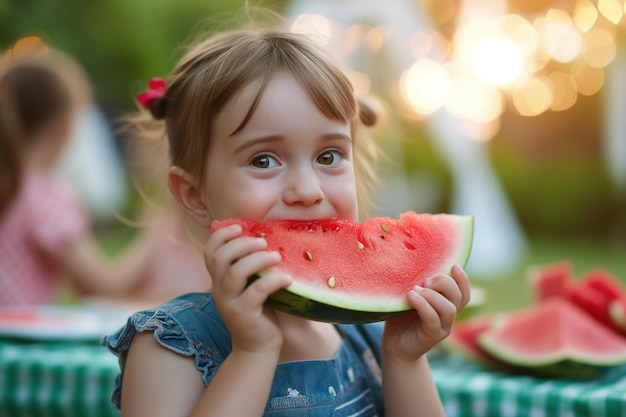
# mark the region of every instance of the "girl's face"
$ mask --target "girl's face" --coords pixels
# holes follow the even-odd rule
[[[234,134],[246,115],[257,91],[254,84],[246,87],[226,105],[216,118],[212,135],[213,146],[209,156],[204,188],[202,194],[212,218],[245,217],[261,221],[276,219],[316,219],[336,217],[357,220],[358,213],[353,156],[353,147],[350,124],[329,119],[323,115],[294,78],[280,75],[272,80],[263,94],[256,110],[243,129]]]

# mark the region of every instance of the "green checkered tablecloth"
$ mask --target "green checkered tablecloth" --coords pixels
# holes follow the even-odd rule
[[[108,350],[94,342],[25,342],[0,339],[0,417],[115,417],[120,416],[109,400],[115,378],[119,370],[117,360]],[[447,354],[431,358],[431,368],[449,417],[626,417],[626,367],[616,368],[599,379],[587,381],[549,380],[517,375],[508,375],[490,371],[453,354]]]
[[[63,343],[59,342],[47,343],[11,341],[2,340],[0,344],[0,417],[111,417],[120,415],[110,402],[110,396],[115,378],[119,370],[117,359],[105,347],[99,346],[97,342],[79,343]]]
[[[562,379],[545,379],[519,375],[511,375],[490,371],[453,354],[431,359],[432,371],[449,417],[626,417],[626,367],[619,367],[611,370],[598,379],[581,381]]]

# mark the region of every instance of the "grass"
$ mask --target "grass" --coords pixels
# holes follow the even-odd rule
[[[527,307],[533,302],[532,293],[527,277],[529,269],[534,266],[548,264],[565,260],[571,262],[576,277],[591,269],[601,267],[605,268],[626,285],[626,244],[612,244],[608,242],[583,239],[570,239],[551,237],[531,238],[531,249],[522,263],[510,273],[498,279],[482,279],[478,277],[470,277],[473,284],[485,290],[487,297],[486,303],[477,310],[476,314],[509,310]]]

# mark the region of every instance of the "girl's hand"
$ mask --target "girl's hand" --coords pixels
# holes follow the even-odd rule
[[[267,251],[267,242],[262,238],[241,236],[241,226],[231,225],[215,232],[208,240],[204,252],[205,262],[212,278],[212,292],[215,302],[232,337],[233,350],[238,349],[249,352],[279,351],[282,345],[282,335],[275,323],[275,317],[272,310],[263,305],[270,294],[282,288],[289,286],[291,282],[289,278],[269,269],[280,262],[279,252]],[[262,277],[248,285],[248,278],[264,270]]]
[[[387,360],[393,361],[414,362],[450,334],[457,312],[467,305],[470,297],[470,286],[468,276],[460,266],[456,265],[452,268],[450,276],[442,275],[426,280],[423,287],[416,287],[408,293],[408,301],[415,311],[386,322],[382,343],[383,354]]]

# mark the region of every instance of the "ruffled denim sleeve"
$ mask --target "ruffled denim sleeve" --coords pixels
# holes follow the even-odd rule
[[[201,373],[203,384],[207,385],[230,352],[231,346],[231,338],[215,306],[212,296],[208,293],[190,293],[174,299],[156,308],[135,313],[130,316],[125,326],[115,333],[104,337],[102,344],[118,357],[121,371],[117,377],[111,400],[119,410],[121,402],[121,389],[128,350],[135,335],[141,332],[152,332],[157,342],[162,346],[172,351],[185,356],[193,357],[196,369]]]

